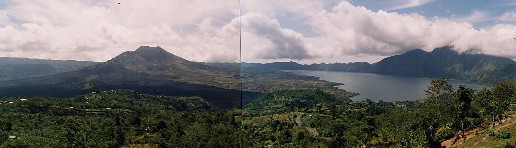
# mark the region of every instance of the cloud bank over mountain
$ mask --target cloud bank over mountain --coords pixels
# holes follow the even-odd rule
[[[239,2],[235,0],[215,1],[194,0],[190,1],[170,0],[84,0],[8,0],[0,5],[0,56],[26,57],[50,59],[67,59],[105,61],[126,50],[134,49],[142,45],[160,46],[179,56],[196,61],[208,61],[231,62],[239,61],[239,37],[240,27],[238,22],[239,10]]]
[[[402,53],[412,49],[420,48],[429,51],[434,48],[450,45],[454,46],[454,50],[488,54],[516,59],[516,28],[515,13],[510,7],[514,4],[501,2],[496,4],[476,2],[469,3],[473,9],[464,10],[455,5],[442,5],[453,2],[436,0],[398,0],[390,2],[372,2],[368,0],[351,0],[347,1],[333,0],[275,0],[215,1],[195,0],[191,1],[169,0],[151,0],[147,1],[129,0],[28,0],[21,1],[7,0],[0,3],[0,56],[11,57],[24,57],[50,59],[64,59],[105,61],[126,50],[131,50],[143,45],[160,46],[172,53],[190,60],[205,62],[262,62],[294,60],[307,63],[316,62],[351,62],[360,61],[375,62],[383,57]],[[499,8],[500,12],[490,11],[493,7]],[[489,4],[491,8],[480,7]]]
[[[302,47],[286,50],[278,48],[275,49],[296,53],[307,53],[302,60],[326,62],[330,59],[341,59],[345,62],[350,57],[365,57],[351,60],[358,60],[373,62],[379,58],[366,58],[369,57],[388,56],[405,52],[409,50],[418,48],[430,51],[435,48],[450,45],[460,52],[473,52],[505,57],[516,59],[516,38],[516,25],[502,22],[486,27],[475,27],[474,22],[481,22],[477,19],[466,21],[455,18],[448,18],[435,16],[431,17],[425,16],[419,13],[402,13],[386,10],[373,11],[363,6],[356,6],[346,1],[338,2],[336,5],[330,1],[321,1],[315,5],[313,1],[307,2],[293,2],[280,6],[272,1],[252,1],[250,6],[243,5],[242,18],[257,16],[261,16],[262,21],[274,22],[277,30],[289,30]],[[275,59],[288,59],[299,60],[298,56],[292,57],[279,55],[275,57],[261,55],[259,50],[271,53],[271,49],[263,44],[273,42],[278,38],[276,31],[269,34],[265,36],[262,31],[258,33],[253,29],[255,25],[242,23],[242,32],[249,35],[243,36],[243,40],[260,37],[261,39],[255,39],[251,42],[242,42],[243,52],[250,51],[256,55],[243,56],[241,60],[257,61]],[[301,23],[308,24],[306,28],[295,30],[287,28],[293,24],[281,16],[287,14],[291,15],[304,10],[310,11],[312,13],[301,13],[297,16],[289,16]],[[255,6],[267,5],[265,4],[275,4],[275,6],[262,11],[258,10]],[[508,13],[500,17],[501,20],[509,20],[512,16]],[[417,5],[409,7],[414,7],[426,4],[433,1],[418,1]],[[304,36],[303,32],[315,32],[316,36]],[[472,15],[477,14],[482,12],[476,11]]]

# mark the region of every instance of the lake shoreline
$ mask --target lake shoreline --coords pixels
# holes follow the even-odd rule
[[[429,84],[429,82],[434,78],[419,78],[384,75],[369,73],[343,72],[335,71],[325,71],[303,70],[283,70],[283,71],[295,74],[309,76],[313,76],[326,81],[343,84],[335,86],[336,88],[360,94],[349,99],[356,101],[362,101],[368,99],[377,102],[381,100],[390,102],[391,101],[416,101],[425,98],[424,92]],[[477,90],[484,88],[488,88],[489,86],[451,79],[450,82],[456,90],[461,85]]]

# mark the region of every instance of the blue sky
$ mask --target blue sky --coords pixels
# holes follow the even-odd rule
[[[509,12],[516,12],[516,1],[512,0],[499,0],[495,1],[491,0],[429,0],[419,5],[403,8],[395,8],[400,7],[411,0],[349,0],[350,3],[356,6],[363,6],[372,11],[381,11],[394,12],[403,14],[412,13],[416,13],[424,16],[428,18],[437,17],[452,19],[459,21],[470,21],[475,28],[481,28],[493,26],[500,23],[515,24],[516,21],[502,21],[498,18]],[[306,36],[317,36],[311,29],[309,25],[299,18],[291,17],[296,14],[286,13],[277,17],[277,20],[281,22],[283,26],[301,32]],[[326,3],[324,7],[327,11],[331,11],[332,8],[341,1],[337,0],[331,0]]]
[[[0,8],[2,8],[6,6],[7,6],[8,2],[7,4],[7,1],[0,1]]]
[[[365,62],[376,62],[385,57],[403,53],[413,49],[422,49],[426,51],[445,46],[453,46],[458,52],[471,51],[479,53],[516,59],[516,2],[505,0],[494,1],[490,0],[351,0],[227,0],[223,1],[195,0],[190,1],[178,0],[122,0],[120,4],[113,0],[0,0],[0,56],[9,57],[24,57],[50,59],[63,59],[105,61],[127,50],[133,50],[143,45],[163,47],[174,54],[193,61],[214,62],[255,62],[296,61],[304,63]]]
[[[485,0],[362,0],[321,0],[317,1],[303,0],[285,0],[281,1],[267,0],[246,0],[241,2],[242,38],[242,60],[263,62],[282,61],[292,60],[304,63],[362,62],[361,61],[374,63],[385,57],[403,53],[413,49],[422,49],[427,51],[444,46],[452,46],[459,52],[471,52],[499,56],[516,59],[516,5],[516,1],[502,0],[497,1]]]
[[[350,0],[351,3],[358,6],[364,6],[369,9],[375,11],[384,10],[389,12],[408,13],[417,13],[427,17],[440,17],[453,19],[454,18],[466,18],[475,15],[475,13],[484,14],[478,18],[478,22],[474,22],[475,27],[483,27],[495,25],[501,23],[496,19],[501,16],[507,12],[511,12],[516,10],[516,1],[510,0],[495,0],[497,1],[489,0],[429,0],[428,2],[418,6],[411,7],[392,10],[391,9],[402,4],[408,1],[400,0],[389,1],[387,0]]]

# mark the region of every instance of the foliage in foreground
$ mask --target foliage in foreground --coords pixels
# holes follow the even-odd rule
[[[359,146],[374,147],[439,147],[442,142],[455,136],[460,136],[461,132],[491,123],[500,119],[508,109],[514,98],[515,89],[512,83],[508,81],[499,83],[492,88],[477,91],[461,86],[455,91],[446,78],[432,81],[426,92],[428,98],[423,101],[373,102],[368,100],[360,102],[347,103],[320,91],[279,91],[260,97],[244,109],[244,119],[242,127],[246,135],[245,145],[251,147],[273,146],[288,147],[292,146],[309,147],[355,147]],[[497,133],[498,137],[507,137],[507,133]]]
[[[259,147],[267,146],[282,147],[355,147],[359,146],[374,147],[437,147],[443,141],[460,134],[464,131],[488,124],[501,119],[515,100],[514,94],[515,88],[511,82],[502,82],[489,89],[476,91],[462,86],[454,91],[446,78],[432,81],[427,91],[427,99],[423,101],[373,102],[368,100],[360,102],[350,102],[321,90],[283,90],[264,95],[245,107],[243,114],[240,110],[219,110],[201,98],[197,97],[178,97],[146,95],[122,90],[93,93],[66,99],[42,98],[38,97],[18,98],[11,97],[3,98],[0,103],[0,147],[53,147],[57,146],[70,147]],[[500,139],[515,137],[508,132],[494,131],[491,136]]]
[[[0,105],[0,129],[0,147],[54,147],[58,146],[67,147],[135,147],[139,146],[158,147],[241,147],[241,132],[239,132],[240,123],[236,117],[241,113],[237,110],[220,111],[199,97],[180,97],[158,96],[138,94],[131,91],[118,90],[116,91],[108,91],[78,96],[74,98],[64,99],[42,98],[37,97],[21,98],[3,98]]]

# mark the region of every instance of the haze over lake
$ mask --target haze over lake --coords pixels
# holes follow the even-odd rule
[[[320,79],[332,82],[343,83],[344,85],[336,86],[340,89],[343,89],[347,91],[359,93],[360,95],[350,98],[353,100],[362,100],[369,99],[373,101],[377,101],[381,100],[386,101],[415,100],[421,99],[425,97],[425,92],[432,78],[412,78],[366,73],[339,72],[331,71],[320,71],[298,70],[290,70],[286,72],[290,72],[296,74],[319,77]],[[481,89],[488,86],[452,80],[451,83],[456,90],[461,85],[477,90]]]

